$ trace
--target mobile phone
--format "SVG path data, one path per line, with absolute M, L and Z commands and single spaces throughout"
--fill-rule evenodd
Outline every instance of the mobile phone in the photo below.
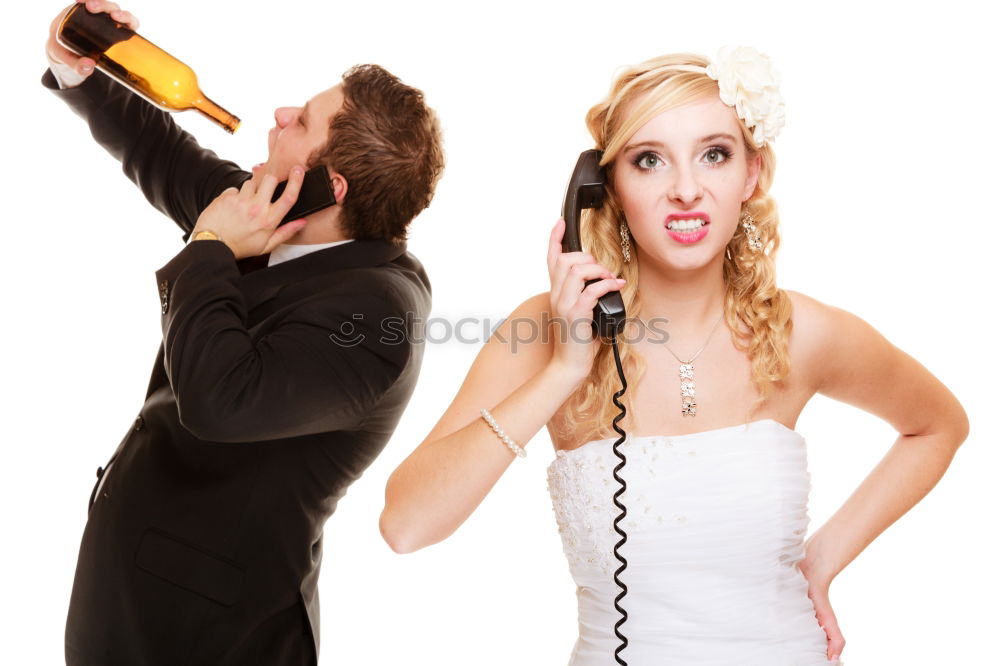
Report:
M 326 167 L 321 164 L 306 171 L 298 197 L 294 205 L 277 226 L 301 218 L 338 203 L 334 194 Z M 277 185 L 272 196 L 272 203 L 276 201 L 283 193 L 287 185 L 287 179 Z

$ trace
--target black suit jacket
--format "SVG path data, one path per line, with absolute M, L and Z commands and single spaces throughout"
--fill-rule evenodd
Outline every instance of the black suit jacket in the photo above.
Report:
M 414 389 L 424 348 L 411 337 L 413 321 L 426 321 L 431 301 L 429 280 L 421 264 L 401 245 L 357 240 L 242 275 L 231 251 L 220 241 L 199 241 L 187 245 L 155 275 L 161 301 L 163 338 L 142 408 L 113 455 L 105 478 L 95 483 L 81 545 L 66 627 L 66 658 L 69 665 L 155 665 L 315 664 L 319 641 L 318 581 L 324 524 L 349 485 L 360 476 L 387 443 Z M 95 139 L 122 163 L 124 171 L 155 207 L 172 218 L 189 236 L 200 212 L 225 188 L 240 185 L 250 174 L 202 147 L 169 116 L 98 72 L 78 87 L 61 91 L 48 70 L 42 82 L 86 120 Z

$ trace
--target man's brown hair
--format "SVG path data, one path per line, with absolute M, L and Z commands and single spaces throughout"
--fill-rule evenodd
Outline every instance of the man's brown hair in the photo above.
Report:
M 342 175 L 348 183 L 348 191 L 340 205 L 342 230 L 347 237 L 362 240 L 380 239 L 397 244 L 406 241 L 408 225 L 416 215 L 430 204 L 436 184 L 444 168 L 444 155 L 439 124 L 435 112 L 426 106 L 422 91 L 404 84 L 396 77 L 378 65 L 367 64 L 353 66 L 343 75 L 342 88 L 344 99 L 342 109 L 332 117 L 327 143 L 313 153 L 309 160 L 310 166 L 324 164 Z

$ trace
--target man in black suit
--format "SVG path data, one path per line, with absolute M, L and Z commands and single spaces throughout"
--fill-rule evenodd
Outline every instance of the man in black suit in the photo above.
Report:
M 46 50 L 52 65 L 42 82 L 87 122 L 96 140 L 117 158 L 151 203 L 181 226 L 186 246 L 155 274 L 161 302 L 163 338 L 141 411 L 98 478 L 90 499 L 66 625 L 65 648 L 67 665 L 316 665 L 319 641 L 318 581 L 324 524 L 343 494 L 385 447 L 414 389 L 424 350 L 404 324 L 427 320 L 431 287 L 422 265 L 405 248 L 407 225 L 430 201 L 444 164 L 438 122 L 420 94 L 377 66 L 353 67 L 338 85 L 313 97 L 305 107 L 278 108 L 267 161 L 249 173 L 203 148 L 165 113 L 93 69 L 94 62 L 67 52 L 54 40 L 55 21 Z M 339 204 L 278 228 L 298 190 L 302 168 L 325 164 Z M 105 11 L 135 29 L 136 19 L 108 1 L 88 0 L 89 11 Z M 277 180 L 288 178 L 287 198 L 269 203 Z

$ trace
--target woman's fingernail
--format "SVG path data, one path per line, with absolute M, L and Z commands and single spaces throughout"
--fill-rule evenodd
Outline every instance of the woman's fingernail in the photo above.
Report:
M 839 659 L 839 655 L 834 655 L 831 660 L 835 662 Z

